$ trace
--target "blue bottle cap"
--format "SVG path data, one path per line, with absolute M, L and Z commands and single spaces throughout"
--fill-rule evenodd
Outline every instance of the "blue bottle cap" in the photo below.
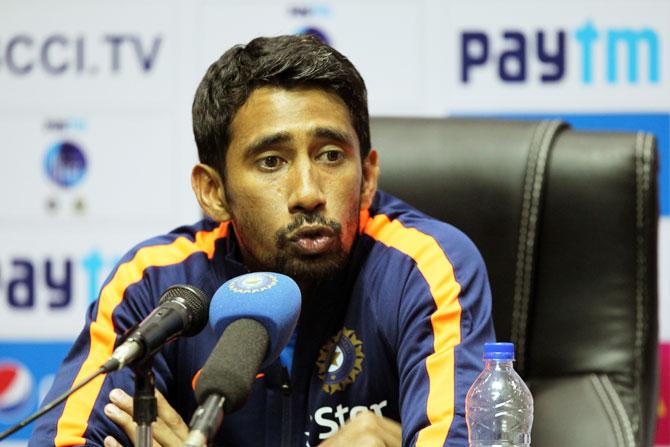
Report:
M 514 344 L 507 342 L 499 342 L 497 343 L 485 343 L 484 350 L 483 359 L 504 360 L 515 360 L 514 351 Z

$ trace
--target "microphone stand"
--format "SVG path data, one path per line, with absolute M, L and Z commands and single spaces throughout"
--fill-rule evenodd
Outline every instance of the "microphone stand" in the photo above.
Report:
M 153 358 L 151 357 L 140 362 L 133 368 L 135 373 L 135 391 L 133 399 L 133 420 L 137 423 L 136 440 L 135 447 L 151 447 L 152 443 L 152 431 L 151 424 L 156 421 L 157 413 L 157 405 L 155 395 L 155 378 L 151 368 Z

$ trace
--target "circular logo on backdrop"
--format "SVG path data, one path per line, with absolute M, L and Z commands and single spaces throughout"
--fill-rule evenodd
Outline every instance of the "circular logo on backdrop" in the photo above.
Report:
M 17 361 L 9 360 L 0 360 L 0 420 L 7 423 L 14 423 L 18 419 L 24 416 L 32 407 L 31 397 L 33 386 L 33 379 L 31 374 L 25 366 Z
M 362 364 L 365 357 L 362 350 L 363 342 L 359 340 L 353 330 L 344 327 L 340 332 L 334 336 L 321 348 L 317 362 L 319 377 L 323 382 L 322 389 L 329 394 L 333 394 L 337 391 L 343 390 L 348 385 L 354 382 L 362 370 Z
M 317 38 L 322 42 L 327 45 L 331 45 L 330 39 L 323 30 L 312 26 L 307 26 L 298 30 L 295 34 L 300 35 L 309 35 L 313 36 Z
M 257 273 L 253 273 L 242 275 L 229 282 L 229 287 L 231 291 L 239 293 L 255 293 L 264 291 L 269 289 L 276 285 L 278 280 L 276 276 L 265 272 L 261 272 Z
M 60 186 L 67 188 L 72 187 L 79 183 L 85 175 L 87 166 L 87 161 L 83 151 L 78 145 L 70 141 L 59 141 L 51 146 L 47 151 L 44 161 L 44 168 L 49 179 Z

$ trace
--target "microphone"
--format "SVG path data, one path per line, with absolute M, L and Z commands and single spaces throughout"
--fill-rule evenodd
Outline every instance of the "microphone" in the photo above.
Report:
M 195 386 L 196 399 L 201 404 L 192 417 L 189 434 L 183 447 L 201 447 L 207 445 L 219 429 L 223 416 L 240 408 L 246 401 L 251 391 L 257 371 L 274 362 L 288 342 L 296 326 L 300 312 L 301 300 L 300 289 L 292 279 L 282 274 L 265 272 L 256 272 L 236 277 L 223 284 L 214 295 L 210 307 L 210 325 L 220 337 L 204 366 Z
M 209 299 L 203 291 L 190 285 L 174 285 L 165 290 L 159 301 L 159 305 L 142 321 L 137 325 L 129 330 L 123 341 L 114 351 L 111 357 L 102 367 L 106 372 L 116 371 L 133 362 L 146 358 L 156 352 L 165 344 L 173 340 L 180 335 L 191 336 L 200 332 L 207 323 Z

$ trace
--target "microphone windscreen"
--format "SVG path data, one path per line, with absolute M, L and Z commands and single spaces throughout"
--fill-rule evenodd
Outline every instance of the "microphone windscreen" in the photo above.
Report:
M 160 305 L 173 301 L 177 301 L 187 309 L 189 318 L 189 322 L 184 328 L 182 336 L 192 336 L 197 334 L 204 328 L 208 321 L 210 301 L 209 296 L 200 289 L 194 286 L 181 284 L 183 285 L 174 285 L 165 290 L 160 299 L 159 304 Z
M 243 405 L 246 401 L 251 391 L 258 370 L 267 350 L 269 342 L 268 332 L 260 322 L 252 319 L 237 319 L 228 326 L 224 331 L 205 364 L 195 384 L 195 395 L 198 403 L 203 404 L 210 394 L 215 394 L 224 397 L 224 413 L 229 414 Z
M 270 339 L 269 347 L 261 368 L 265 367 L 278 358 L 281 351 L 287 344 L 296 326 L 300 312 L 301 302 L 301 296 L 299 286 L 291 278 L 283 274 L 266 272 L 256 272 L 239 276 L 226 282 L 217 290 L 212 299 L 209 311 L 209 321 L 216 334 L 220 336 L 228 325 L 237 319 L 246 318 L 254 319 L 263 325 L 267 331 Z

